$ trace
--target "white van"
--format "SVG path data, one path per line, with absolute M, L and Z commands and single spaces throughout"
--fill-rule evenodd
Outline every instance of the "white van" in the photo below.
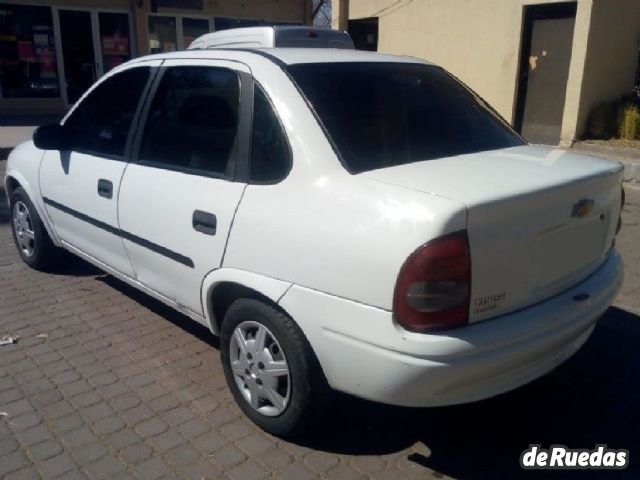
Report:
M 350 36 L 347 32 L 299 26 L 261 26 L 257 27 L 237 28 L 210 33 L 200 36 L 191 43 L 188 49 L 234 48 L 248 48 L 263 47 L 267 48 L 280 47 L 329 48 L 355 49 L 354 44 Z

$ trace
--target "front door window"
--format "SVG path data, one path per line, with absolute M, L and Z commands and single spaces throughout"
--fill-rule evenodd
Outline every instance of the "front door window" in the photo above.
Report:
M 72 150 L 96 156 L 118 159 L 122 158 L 132 121 L 141 96 L 150 76 L 151 72 L 149 67 L 144 66 L 129 69 L 107 78 L 88 94 L 66 120 L 64 125 L 70 131 Z

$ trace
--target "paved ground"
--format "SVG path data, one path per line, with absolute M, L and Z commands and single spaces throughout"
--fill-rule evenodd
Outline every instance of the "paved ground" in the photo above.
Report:
M 572 148 L 577 151 L 599 156 L 603 156 L 614 160 L 625 161 L 635 164 L 640 164 L 640 140 L 634 141 L 615 139 L 610 140 L 590 140 L 578 141 L 573 144 Z
M 617 306 L 609 310 L 584 348 L 563 366 L 543 378 L 517 391 L 471 405 L 421 410 L 386 407 L 351 398 L 338 398 L 331 417 L 316 432 L 291 444 L 262 433 L 241 416 L 225 386 L 215 337 L 184 317 L 80 261 L 71 261 L 59 275 L 43 274 L 24 267 L 12 246 L 6 207 L 0 207 L 0 334 L 20 335 L 17 345 L 0 347 L 0 411 L 8 414 L 0 419 L 0 478 L 183 478 L 199 480 L 207 478 L 337 478 L 519 478 L 526 475 L 518 466 L 519 455 L 531 442 L 593 448 L 598 443 L 631 450 L 631 467 L 611 478 L 640 478 L 640 349 L 640 301 L 640 190 L 630 188 L 619 245 L 627 263 L 627 278 Z M 605 472 L 576 472 L 573 477 L 605 478 Z M 530 478 L 545 477 L 536 471 Z
M 576 142 L 571 148 L 578 153 L 583 153 L 589 155 L 598 156 L 618 161 L 623 163 L 625 167 L 624 174 L 624 180 L 640 187 L 640 141 L 630 141 L 613 139 L 608 141 L 596 140 L 592 140 Z

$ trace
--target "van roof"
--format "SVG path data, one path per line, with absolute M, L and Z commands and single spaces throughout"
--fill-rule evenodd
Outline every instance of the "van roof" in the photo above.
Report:
M 279 25 L 275 26 L 263 26 L 228 29 L 205 34 L 197 38 L 189 45 L 188 49 L 237 48 L 248 48 L 264 47 L 268 48 L 281 47 L 293 47 L 302 48 L 306 47 L 319 48 L 354 48 L 353 41 L 348 33 L 342 31 L 309 27 L 305 26 Z

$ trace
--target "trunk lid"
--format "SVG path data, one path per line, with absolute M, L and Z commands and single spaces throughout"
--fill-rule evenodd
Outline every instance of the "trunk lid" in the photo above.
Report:
M 523 146 L 512 148 L 439 159 L 386 168 L 358 174 L 365 178 L 450 198 L 464 203 L 468 210 L 467 227 L 471 251 L 472 273 L 470 322 L 482 320 L 531 305 L 563 291 L 587 277 L 603 262 L 615 235 L 620 208 L 622 165 L 607 160 L 539 146 Z

